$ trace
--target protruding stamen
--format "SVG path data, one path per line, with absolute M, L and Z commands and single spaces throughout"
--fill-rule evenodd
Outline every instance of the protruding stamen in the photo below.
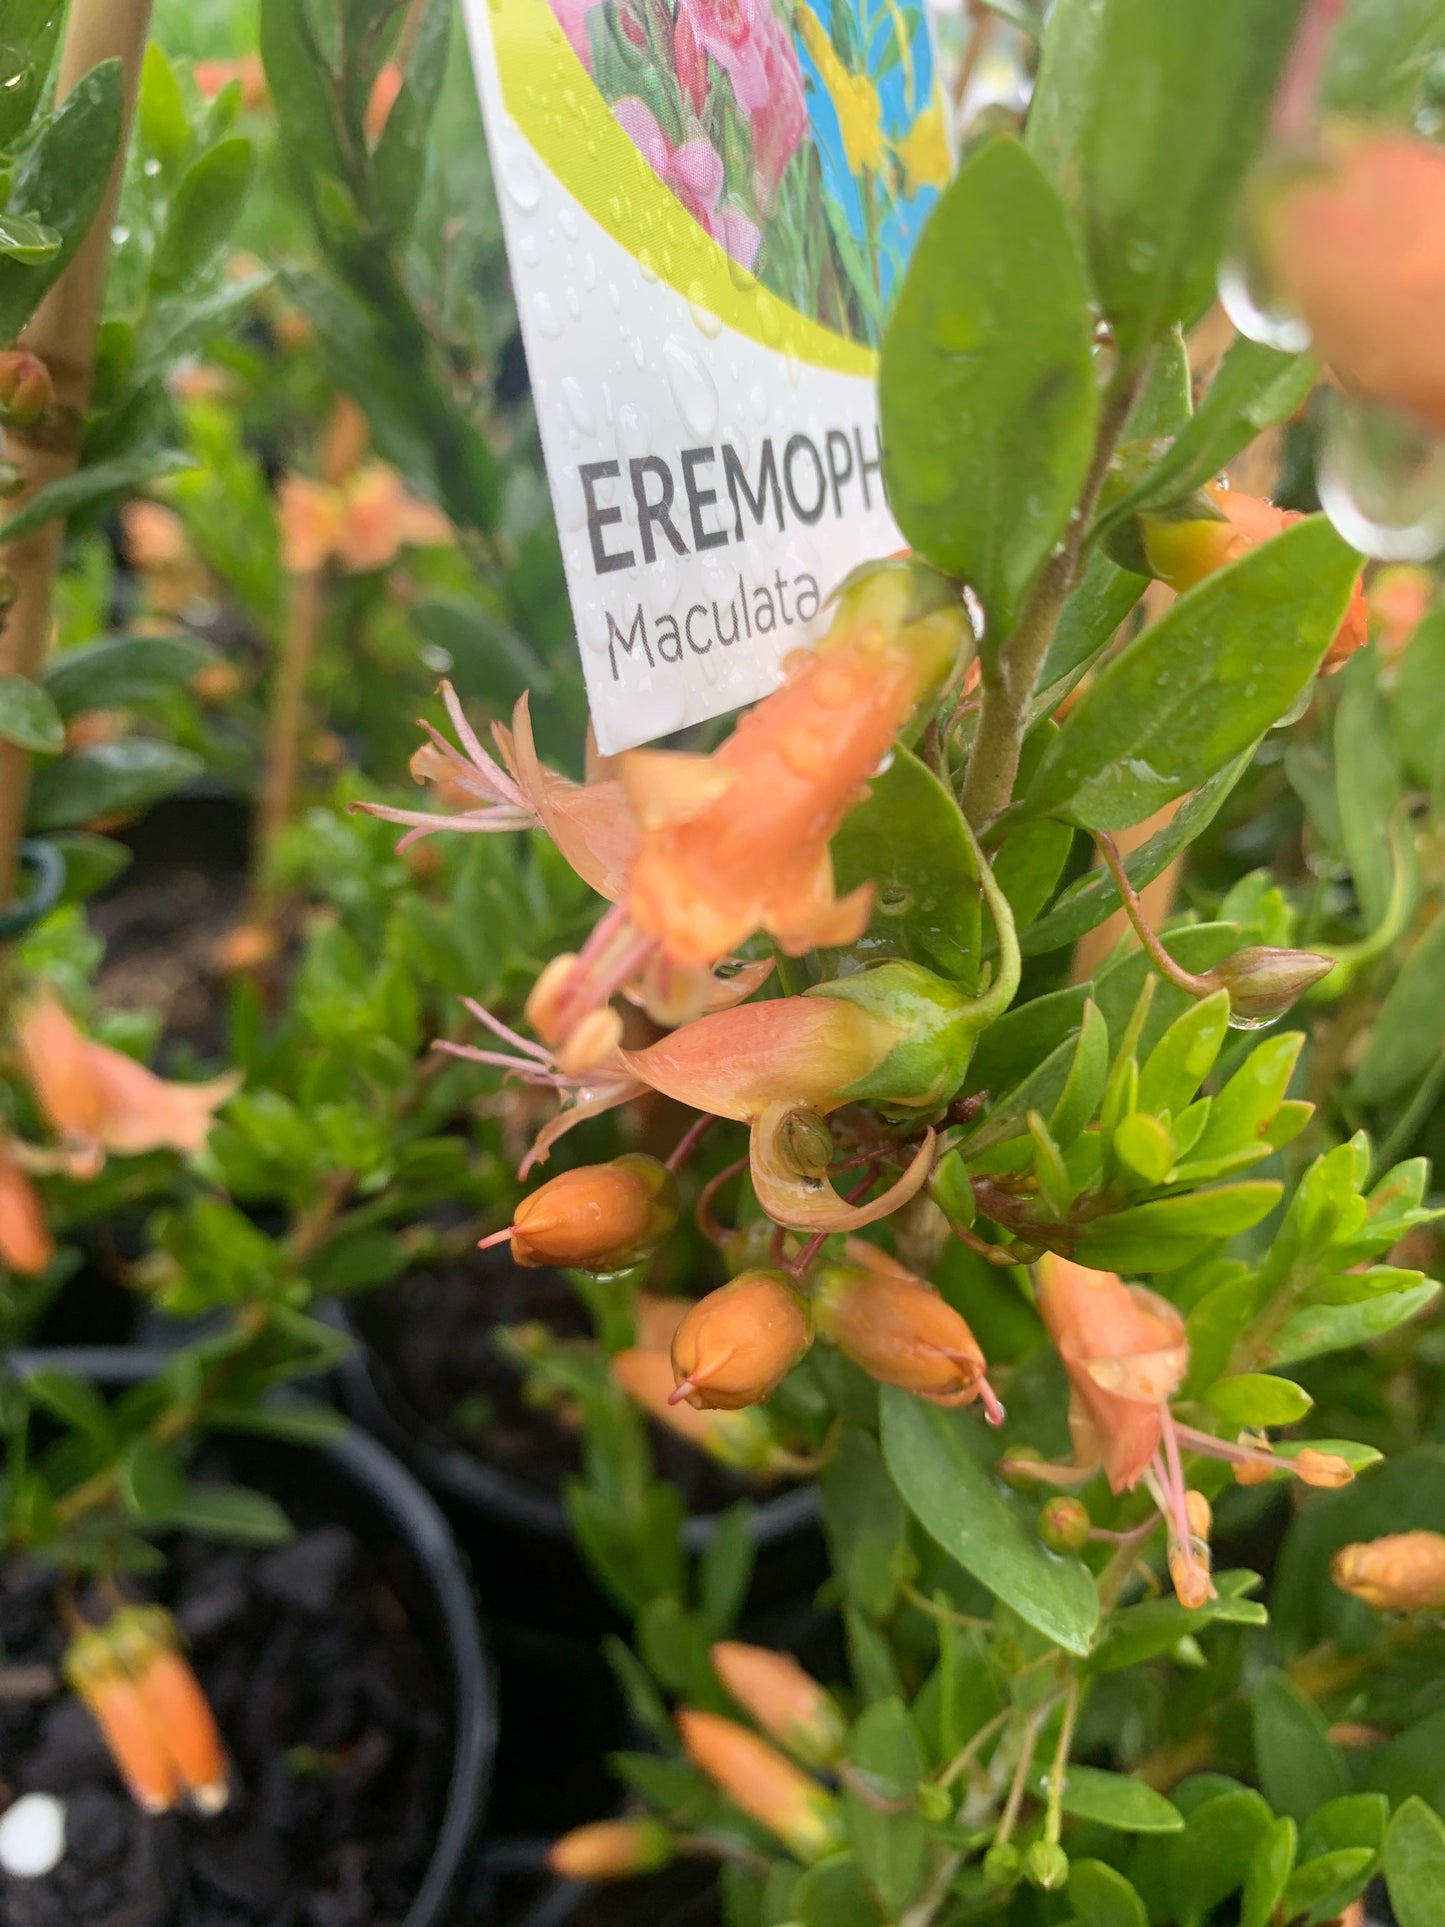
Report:
M 1000 1427 L 1005 1423 L 1007 1415 L 1005 1408 L 986 1377 L 981 1377 L 978 1382 L 979 1396 L 987 1423 L 994 1427 Z

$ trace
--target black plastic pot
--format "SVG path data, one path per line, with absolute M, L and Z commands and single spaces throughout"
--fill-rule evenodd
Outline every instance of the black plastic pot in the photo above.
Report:
M 320 1489 L 343 1521 L 395 1537 L 415 1570 L 415 1594 L 406 1600 L 451 1679 L 454 1741 L 448 1794 L 432 1857 L 401 1927 L 459 1927 L 470 1918 L 464 1907 L 474 1877 L 483 1820 L 491 1788 L 498 1729 L 496 1684 L 468 1568 L 440 1507 L 406 1467 L 365 1431 L 353 1425 L 335 1439 L 305 1447 L 258 1437 L 227 1435 L 227 1449 L 257 1486 L 271 1489 L 282 1503 L 301 1481 L 313 1499 Z M 157 1373 L 165 1363 L 165 1352 L 135 1348 L 77 1347 L 13 1353 L 8 1366 L 19 1377 L 40 1369 L 72 1371 L 106 1390 L 120 1391 Z

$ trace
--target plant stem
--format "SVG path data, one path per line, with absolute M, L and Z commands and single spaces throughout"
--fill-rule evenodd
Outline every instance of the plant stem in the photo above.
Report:
M 1094 840 L 1119 893 L 1124 911 L 1141 945 L 1155 967 L 1165 979 L 1196 999 L 1207 997 L 1218 986 L 1182 967 L 1171 957 L 1148 921 L 1140 898 L 1128 877 L 1124 862 L 1112 837 L 1103 832 L 1094 832 Z
M 1075 587 L 1085 543 L 1113 454 L 1149 367 L 1147 359 L 1117 368 L 1103 406 L 1092 461 L 1061 547 L 1045 565 L 1026 602 L 1014 633 L 997 649 L 981 653 L 981 710 L 962 794 L 963 813 L 980 835 L 1007 809 L 1012 799 L 1023 739 L 1029 724 L 1030 702 L 1066 601 Z
M 85 414 L 93 387 L 95 334 L 103 295 L 108 246 L 151 11 L 151 0 L 72 0 L 56 82 L 57 103 L 102 61 L 118 56 L 122 64 L 122 125 L 116 158 L 95 218 L 71 261 L 39 305 L 19 342 L 47 364 L 56 400 L 44 421 L 31 431 L 7 430 L 6 453 L 24 477 L 24 487 L 11 504 L 12 515 L 44 488 L 74 472 L 79 463 Z M 7 548 L 4 557 L 17 591 L 0 636 L 0 676 L 36 677 L 44 659 L 52 622 L 53 586 L 64 538 L 64 518 L 53 519 Z M 23 830 L 29 777 L 29 756 L 17 746 L 0 739 L 0 905 L 13 894 L 18 843 Z
M 1070 1681 L 1066 1692 L 1063 1719 L 1048 1779 L 1044 1836 L 1046 1841 L 1056 1845 L 1060 1838 L 1062 1823 L 1062 1799 L 1073 1736 L 1081 1695 L 1080 1681 L 1075 1675 Z
M 1040 1732 L 1055 1703 L 1053 1699 L 1047 1699 L 1027 1716 L 1021 1739 L 1020 1750 L 1005 1805 L 995 1837 L 996 1845 L 1006 1845 L 1011 1837 L 1023 1800 Z
M 305 695 L 325 610 L 325 568 L 291 578 L 288 610 L 269 723 L 258 811 L 252 894 L 253 915 L 264 913 L 268 893 L 265 878 L 278 839 L 289 823 L 294 809 L 300 760 L 300 739 L 305 717 Z

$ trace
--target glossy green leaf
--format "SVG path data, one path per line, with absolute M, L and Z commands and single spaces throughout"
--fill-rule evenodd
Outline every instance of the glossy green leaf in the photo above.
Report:
M 910 958 L 950 977 L 970 981 L 976 972 L 979 940 L 979 903 L 972 852 L 957 802 L 919 759 L 899 744 L 887 771 L 870 781 L 870 796 L 848 815 L 831 845 L 836 888 L 842 894 L 871 881 L 875 886 L 874 906 L 868 929 L 849 953 L 870 961 L 889 956 Z
M 44 687 L 63 719 L 92 710 L 121 707 L 162 698 L 183 686 L 218 658 L 216 650 L 193 637 L 137 634 L 105 637 L 54 656 L 45 668 Z
M 1090 1663 L 1089 1671 L 1102 1674 L 1119 1671 L 1174 1649 L 1187 1634 L 1194 1634 L 1214 1621 L 1235 1625 L 1264 1625 L 1268 1617 L 1265 1606 L 1247 1595 L 1261 1583 L 1257 1574 L 1241 1571 L 1215 1573 L 1216 1596 L 1194 1611 L 1184 1608 L 1174 1597 L 1153 1599 L 1114 1612 L 1106 1634 Z
M 1317 1807 L 1346 1793 L 1350 1782 L 1342 1754 L 1327 1738 L 1326 1722 L 1319 1710 L 1280 1670 L 1266 1673 L 1251 1690 L 1255 1757 L 1262 1789 L 1275 1809 L 1302 1824 Z
M 50 521 L 90 509 L 123 492 L 130 491 L 150 481 L 194 467 L 192 459 L 176 450 L 152 450 L 89 465 L 35 493 L 0 529 L 0 542 L 7 542 L 29 533 Z
M 420 15 L 402 85 L 390 111 L 371 162 L 375 213 L 384 232 L 403 236 L 412 217 L 425 172 L 428 135 L 445 71 L 452 15 L 450 0 L 429 0 Z
M 199 157 L 185 173 L 171 202 L 165 230 L 152 271 L 154 286 L 166 292 L 204 273 L 228 239 L 245 202 L 252 180 L 256 158 L 250 140 L 234 135 L 217 143 Z
M 1321 103 L 1334 113 L 1366 112 L 1372 119 L 1386 113 L 1404 120 L 1412 114 L 1431 66 L 1431 57 L 1445 48 L 1445 7 L 1440 0 L 1355 0 L 1340 16 L 1330 37 L 1328 59 L 1321 92 Z
M 65 884 L 61 901 L 69 903 L 84 902 L 115 880 L 132 863 L 132 852 L 123 844 L 113 839 L 82 831 L 71 831 L 52 835 L 47 839 L 56 849 L 65 865 Z
M 155 1443 L 145 1434 L 130 1442 L 120 1462 L 120 1492 L 127 1511 L 137 1518 L 164 1520 L 184 1501 L 186 1486 L 184 1470 L 174 1451 Z
M 856 1857 L 851 1852 L 832 1856 L 804 1872 L 792 1890 L 791 1901 L 794 1917 L 805 1927 L 882 1927 L 883 1916 L 869 1891 Z
M 1322 516 L 1302 521 L 1203 580 L 1108 663 L 1068 715 L 1025 798 L 1030 814 L 1064 814 L 1088 828 L 1125 829 L 1220 772 L 1282 716 L 1312 678 L 1339 626 L 1360 564 Z
M 1347 1304 L 1323 1304 L 1306 1307 L 1287 1321 L 1268 1348 L 1268 1355 L 1262 1362 L 1278 1365 L 1297 1362 L 1333 1351 L 1354 1348 L 1388 1332 L 1418 1314 L 1439 1295 L 1440 1284 L 1427 1279 L 1413 1288 Z
M 62 239 L 57 232 L 28 217 L 0 210 L 0 255 L 27 265 L 45 262 L 59 250 Z
M 198 774 L 203 766 L 199 757 L 174 745 L 131 736 L 62 758 L 35 769 L 30 788 L 27 826 L 32 832 L 75 827 L 99 818 L 131 814 L 169 794 Z
M 50 72 L 56 41 L 67 10 L 63 0 L 12 0 L 6 11 L 8 44 L 0 61 L 0 149 L 10 150 L 31 119 Z
M 1136 1890 L 1120 1872 L 1102 1861 L 1085 1859 L 1071 1861 L 1067 1896 L 1081 1927 L 1147 1927 L 1147 1912 Z
M 844 1806 L 849 1838 L 859 1866 L 891 1920 L 898 1917 L 917 1890 L 926 1865 L 929 1838 L 923 1821 L 914 1809 L 887 1812 L 878 1803 L 910 1799 L 928 1764 L 917 1728 L 906 1706 L 898 1699 L 883 1699 L 866 1708 L 850 1733 L 847 1752 L 853 1771 L 863 1778 L 875 1799 L 867 1799 L 852 1785 L 844 1784 Z
M 1445 977 L 1445 917 L 1437 916 L 1410 950 L 1370 1027 L 1368 1042 L 1352 1081 L 1352 1094 L 1357 1102 L 1371 1105 L 1386 1102 L 1417 1082 L 1435 1055 L 1445 1046 L 1445 999 L 1439 992 Z
M 883 1387 L 880 1394 L 883 1452 L 890 1474 L 911 1511 L 942 1549 L 1037 1630 L 1070 1652 L 1087 1654 L 1098 1617 L 1097 1593 L 1092 1576 L 1082 1562 L 1047 1552 L 1021 1510 L 1015 1508 L 997 1483 L 970 1414 L 930 1406 L 895 1388 Z
M 1128 1173 L 1152 1187 L 1162 1185 L 1169 1178 L 1175 1163 L 1173 1143 L 1168 1130 L 1158 1119 L 1144 1111 L 1134 1111 L 1123 1117 L 1114 1129 L 1111 1142 L 1113 1154 Z
M 1184 1825 L 1183 1817 L 1170 1800 L 1137 1778 L 1070 1763 L 1067 1770 L 1061 1806 L 1066 1814 L 1122 1832 L 1137 1834 L 1165 1834 L 1178 1832 Z
M 1107 0 L 1095 63 L 1088 78 L 1089 110 L 1082 143 L 1083 209 L 1095 285 L 1126 354 L 1144 351 L 1172 322 L 1191 320 L 1207 305 L 1235 194 L 1260 140 L 1281 65 L 1291 42 L 1303 0 L 1147 0 Z
M 1445 734 L 1445 609 L 1435 609 L 1416 626 L 1398 666 L 1394 696 L 1394 732 L 1410 774 L 1422 785 L 1429 785 L 1434 779 Z
M 173 66 L 158 43 L 153 39 L 146 48 L 137 103 L 137 117 L 141 139 L 145 147 L 165 172 L 173 172 L 182 161 L 191 138 L 183 94 Z
M 1259 1839 L 1251 1857 L 1241 1899 L 1240 1927 L 1273 1927 L 1275 1912 L 1293 1866 L 1296 1852 L 1297 1829 L 1292 1819 L 1282 1817 L 1275 1819 Z
M 1347 1848 L 1333 1851 L 1297 1865 L 1287 1882 L 1282 1904 L 1286 1920 L 1308 1912 L 1313 1921 L 1336 1920 L 1342 1907 L 1363 1891 L 1376 1862 L 1376 1853 L 1370 1848 Z
M 1258 1224 L 1278 1202 L 1281 1186 L 1274 1181 L 1253 1180 L 1154 1199 L 1089 1223 L 1081 1232 L 1077 1252 L 1080 1261 L 1096 1268 L 1120 1271 L 1170 1269 L 1189 1260 L 1209 1244 Z
M 882 351 L 879 393 L 891 511 L 914 549 L 972 586 L 986 610 L 989 647 L 997 647 L 1013 627 L 1020 601 L 1064 527 L 1089 465 L 1096 405 L 1089 320 L 1082 270 L 1062 205 L 1036 163 L 1015 140 L 1003 136 L 976 149 L 944 191 L 911 259 Z
M 1095 1002 L 1089 998 L 1085 1003 L 1075 1053 L 1064 1088 L 1049 1117 L 1050 1133 L 1065 1151 L 1093 1120 L 1103 1093 L 1108 1073 L 1109 1042 L 1107 1025 Z
M 1373 651 L 1357 653 L 1340 680 L 1346 684 L 1336 710 L 1333 739 L 1340 831 L 1364 930 L 1374 930 L 1385 916 L 1392 890 L 1391 819 L 1402 797 L 1402 774 L 1384 700 L 1377 686 Z
M 1282 1033 L 1258 1043 L 1214 1098 L 1204 1132 L 1193 1148 L 1192 1155 L 1200 1160 L 1225 1154 L 1245 1143 L 1259 1142 L 1283 1100 L 1305 1039 L 1302 1031 Z
M 1138 1097 L 1140 1110 L 1178 1114 L 1192 1099 L 1215 1062 L 1227 1034 L 1230 1005 L 1228 991 L 1221 990 L 1191 1006 L 1170 1025 L 1141 1066 Z
M 12 180 L 7 208 L 12 218 L 23 215 L 59 236 L 59 246 L 42 260 L 31 264 L 0 255 L 0 341 L 11 341 L 72 257 L 94 218 L 106 186 L 123 125 L 120 60 L 108 60 L 91 71 L 73 89 L 24 154 Z
M 1137 604 L 1147 584 L 1147 578 L 1120 567 L 1098 548 L 1090 556 L 1081 582 L 1067 600 L 1041 673 L 1033 713 L 1036 720 L 1053 714 L 1062 700 L 1079 682 Z
M 851 1425 L 842 1431 L 838 1444 L 819 1480 L 824 1528 L 828 1541 L 833 1571 L 851 1601 L 866 1612 L 879 1617 L 887 1613 L 896 1596 L 906 1525 L 905 1510 L 871 1433 Z
M 244 1544 L 263 1545 L 280 1543 L 290 1537 L 293 1529 L 284 1511 L 271 1496 L 246 1486 L 198 1483 L 190 1485 L 179 1502 L 170 1508 L 167 1523 L 176 1529 Z
M 64 722 L 49 693 L 39 684 L 22 675 L 0 675 L 0 738 L 35 754 L 54 755 L 63 748 L 65 739 Z
M 1295 1423 L 1311 1409 L 1313 1400 L 1303 1388 L 1291 1380 L 1265 1374 L 1241 1374 L 1218 1381 L 1203 1393 L 1204 1400 L 1217 1415 L 1231 1426 L 1261 1428 Z
M 1214 1907 L 1246 1880 L 1254 1854 L 1273 1817 L 1264 1799 L 1250 1789 L 1222 1793 L 1198 1806 L 1187 1819 L 1184 1833 L 1173 1841 L 1170 1854 L 1170 1889 L 1179 1927 L 1200 1927 Z

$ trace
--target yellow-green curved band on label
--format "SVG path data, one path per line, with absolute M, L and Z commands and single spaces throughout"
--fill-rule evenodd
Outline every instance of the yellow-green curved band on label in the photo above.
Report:
M 548 0 L 491 0 L 493 38 L 506 108 L 541 159 L 592 218 L 647 269 L 695 305 L 740 334 L 820 368 L 870 379 L 877 373 L 876 353 L 800 314 L 740 266 L 697 223 L 648 164 L 597 91 L 563 34 Z

